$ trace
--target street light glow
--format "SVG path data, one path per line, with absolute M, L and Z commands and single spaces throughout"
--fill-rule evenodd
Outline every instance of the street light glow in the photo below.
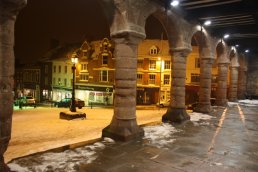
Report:
M 223 37 L 225 38 L 223 39 L 226 39 L 230 37 L 230 35 L 229 34 L 225 34 Z
M 171 2 L 171 6 L 175 7 L 179 5 L 179 1 L 175 0 L 174 0 Z
M 204 25 L 207 26 L 211 25 L 212 22 L 209 20 L 208 20 L 204 22 Z
M 247 49 L 246 48 L 245 53 L 249 53 L 250 51 L 251 50 Z
M 237 44 L 234 46 L 239 47 L 239 45 Z

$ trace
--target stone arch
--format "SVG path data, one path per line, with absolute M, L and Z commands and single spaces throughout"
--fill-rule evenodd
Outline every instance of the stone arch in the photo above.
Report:
M 248 97 L 246 84 L 247 82 L 247 60 L 246 56 L 242 53 L 240 53 L 238 57 L 239 61 L 239 67 L 238 84 L 238 89 L 237 91 L 238 99 L 244 99 Z
M 220 106 L 227 106 L 227 102 L 228 102 L 227 98 L 228 86 L 228 73 L 230 61 L 229 58 L 230 50 L 227 46 L 225 42 L 221 39 L 216 41 L 216 54 L 217 56 L 216 63 L 218 67 L 217 87 L 216 90 L 216 104 Z
M 231 101 L 237 101 L 237 97 L 238 83 L 239 64 L 238 59 L 238 54 L 235 47 L 230 47 L 229 55 L 230 63 L 230 67 L 229 82 L 228 99 Z
M 240 67 L 239 66 L 239 58 L 238 53 L 235 47 L 230 47 L 230 49 L 231 49 L 229 54 L 230 66 Z
M 186 111 L 185 104 L 185 89 L 186 67 L 186 61 L 187 55 L 192 51 L 191 42 L 191 38 L 189 38 L 192 29 L 190 24 L 186 22 L 183 18 L 179 16 L 171 10 L 161 7 L 156 10 L 153 14 L 160 22 L 163 26 L 166 32 L 169 44 L 172 65 L 171 70 L 172 82 L 170 88 L 170 104 L 166 113 L 162 116 L 162 121 L 167 122 L 181 122 L 185 120 L 189 120 L 190 118 Z
M 198 93 L 197 91 L 195 96 L 195 94 L 190 97 L 196 97 L 197 100 L 194 100 L 194 102 L 198 101 L 199 102 L 197 107 L 195 111 L 206 113 L 210 112 L 212 110 L 210 101 L 211 95 L 211 91 L 212 71 L 212 65 L 214 60 L 214 56 L 212 54 L 210 38 L 208 34 L 203 26 L 198 26 L 198 25 L 193 27 L 192 34 L 192 45 L 194 46 L 198 46 L 199 55 L 200 67 L 200 80 L 198 88 Z M 195 43 L 196 45 L 193 44 Z

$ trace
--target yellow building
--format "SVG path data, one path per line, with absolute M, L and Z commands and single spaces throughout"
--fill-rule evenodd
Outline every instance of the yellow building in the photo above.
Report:
M 81 46 L 75 49 L 80 62 L 76 63 L 76 81 L 75 85 L 76 93 L 76 97 L 85 101 L 87 105 L 109 105 L 113 104 L 113 92 L 115 68 L 115 57 L 113 56 L 114 44 L 106 38 L 102 40 L 98 41 L 94 41 L 90 43 L 86 41 L 81 44 Z M 138 50 L 137 73 L 137 104 L 155 104 L 159 102 L 166 102 L 170 100 L 171 70 L 171 56 L 169 53 L 168 41 L 155 39 L 151 40 L 147 39 L 139 44 Z M 54 100 L 60 99 L 60 95 L 62 97 L 70 96 L 71 82 L 71 65 L 69 57 L 71 55 L 67 54 L 65 59 L 53 60 L 53 87 L 57 90 L 53 92 Z M 192 52 L 187 56 L 186 73 L 186 104 L 197 100 L 200 81 L 200 62 L 198 46 L 192 46 Z M 213 68 L 212 70 L 214 89 L 216 86 L 217 68 Z

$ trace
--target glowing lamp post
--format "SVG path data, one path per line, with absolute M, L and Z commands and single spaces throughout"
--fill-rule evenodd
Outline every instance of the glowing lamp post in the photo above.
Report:
M 74 52 L 71 59 L 72 65 L 73 63 L 72 68 L 73 77 L 72 84 L 72 98 L 70 107 L 70 111 L 72 112 L 76 112 L 75 99 L 75 77 L 76 63 L 78 62 L 78 58 L 77 58 L 75 53 Z

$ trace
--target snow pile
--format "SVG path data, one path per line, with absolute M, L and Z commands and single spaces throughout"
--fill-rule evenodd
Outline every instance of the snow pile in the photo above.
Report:
M 241 105 L 250 106 L 258 106 L 258 100 L 252 100 L 247 99 L 243 100 L 239 100 L 239 102 Z
M 114 140 L 105 137 L 103 142 L 97 142 L 92 145 L 89 145 L 71 150 L 67 150 L 63 152 L 55 153 L 51 152 L 47 153 L 44 153 L 38 156 L 34 156 L 32 161 L 31 157 L 27 157 L 22 159 L 13 161 L 13 162 L 8 164 L 8 165 L 12 171 L 23 172 L 32 172 L 37 171 L 35 172 L 52 171 L 65 171 L 74 172 L 78 171 L 79 167 L 81 163 L 90 163 L 96 159 L 97 157 L 97 151 L 102 150 L 105 148 L 105 144 L 110 144 L 115 143 Z M 25 166 L 27 167 L 22 167 Z
M 172 136 L 174 133 L 181 132 L 178 130 L 170 124 L 166 123 L 163 123 L 163 124 L 156 126 L 150 126 L 144 127 L 145 134 L 144 139 L 147 139 L 151 145 L 152 145 L 159 148 L 163 147 L 169 143 L 173 143 L 176 139 L 172 138 Z
M 194 112 L 193 113 L 189 113 L 190 117 L 190 120 L 193 122 L 197 122 L 201 120 L 210 120 L 211 118 L 215 118 L 211 116 L 206 114 Z
M 232 107 L 238 105 L 238 103 L 236 102 L 227 102 L 229 107 Z

